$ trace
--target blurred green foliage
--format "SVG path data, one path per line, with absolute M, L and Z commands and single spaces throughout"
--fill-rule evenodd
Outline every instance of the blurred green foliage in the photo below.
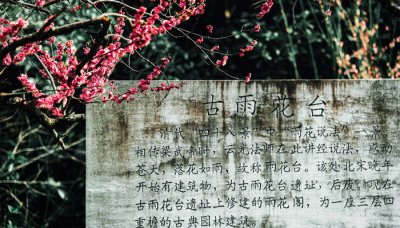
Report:
M 217 42 L 222 51 L 234 53 L 255 39 L 259 42 L 254 51 L 242 58 L 236 57 L 231 58 L 226 68 L 228 72 L 243 79 L 249 71 L 253 73 L 253 79 L 318 79 L 357 78 L 354 74 L 346 75 L 338 57 L 343 59 L 346 54 L 352 56 L 361 48 L 359 39 L 363 36 L 360 26 L 353 25 L 364 20 L 367 24 L 367 33 L 373 33 L 373 29 L 377 28 L 376 32 L 369 37 L 367 50 L 364 55 L 374 55 L 372 48 L 375 43 L 380 51 L 375 55 L 378 60 L 368 63 L 378 67 L 382 78 L 394 76 L 389 72 L 391 67 L 398 72 L 400 66 L 396 65 L 399 61 L 399 42 L 395 40 L 400 36 L 399 26 L 399 18 L 394 15 L 378 1 L 369 0 L 365 1 L 344 1 L 340 6 L 336 0 L 333 6 L 325 1 L 290 0 L 290 1 L 276 0 L 272 9 L 263 19 L 258 21 L 255 16 L 258 11 L 257 4 L 251 5 L 260 1 L 214 1 L 207 1 L 207 11 L 204 17 L 191 21 L 185 25 L 186 29 L 199 34 L 206 34 L 206 25 L 211 24 L 215 27 L 215 37 L 221 37 L 239 33 L 231 38 Z M 154 41 L 149 47 L 145 48 L 141 54 L 150 60 L 155 61 L 168 55 L 173 56 L 173 60 L 167 71 L 169 79 L 195 80 L 200 79 L 230 79 L 207 62 L 204 54 L 190 41 L 184 38 L 177 38 L 165 36 Z M 143 78 L 147 72 L 134 72 L 122 63 L 112 76 L 116 79 L 136 79 Z M 137 56 L 132 56 L 130 60 L 131 68 L 136 69 L 147 69 L 151 66 Z M 259 33 L 240 33 L 241 27 L 252 28 L 258 22 L 263 27 Z M 352 59 L 351 64 L 355 64 L 359 71 L 362 64 L 360 59 Z M 204 46 L 211 48 L 216 42 L 205 39 Z M 384 51 L 382 49 L 394 42 L 394 47 Z M 221 56 L 209 54 L 213 60 L 218 60 Z M 330 16 L 326 13 L 331 10 Z M 173 32 L 174 36 L 180 33 Z M 371 77 L 378 75 L 374 73 Z
M 259 22 L 256 18 L 258 1 L 207 0 L 207 13 L 202 17 L 196 18 L 185 24 L 184 28 L 198 34 L 206 34 L 206 25 L 211 24 L 215 27 L 213 36 L 218 37 L 233 35 L 227 39 L 216 41 L 205 39 L 204 46 L 210 48 L 218 43 L 222 52 L 234 53 L 255 39 L 259 42 L 254 51 L 244 57 L 230 57 L 226 70 L 232 75 L 243 78 L 251 71 L 254 79 L 289 79 L 361 78 L 379 74 L 382 77 L 395 77 L 400 70 L 399 47 L 399 20 L 377 1 L 344 1 L 343 5 L 335 5 L 331 6 L 323 1 L 295 0 L 286 1 L 276 0 L 271 12 Z M 64 127 L 66 144 L 72 146 L 66 151 L 61 151 L 52 135 L 22 111 L 13 107 L 3 106 L 0 115 L 0 227 L 85 227 L 85 186 L 84 123 Z M 172 31 L 172 36 L 161 36 L 140 52 L 121 60 L 111 77 L 115 79 L 141 79 L 152 70 L 152 62 L 156 63 L 163 57 L 171 55 L 173 60 L 166 69 L 166 79 L 196 80 L 201 79 L 212 80 L 231 79 L 211 65 L 207 58 L 190 40 L 180 37 L 180 33 Z M 0 17 L 28 17 L 31 24 L 41 24 L 45 16 L 23 8 L 0 5 Z M 95 31 L 76 31 L 60 40 L 72 39 L 79 46 L 83 46 Z M 93 17 L 99 14 L 94 10 L 84 9 L 76 15 L 68 14 L 59 24 Z M 28 72 L 32 75 L 37 74 L 36 62 L 28 61 L 24 65 L 13 68 L 10 74 L 16 77 L 19 73 Z M 253 28 L 257 22 L 263 27 L 259 33 L 240 33 L 240 28 Z M 209 53 L 209 57 L 214 61 L 221 58 L 220 55 Z M 82 105 L 77 104 L 77 110 L 83 112 Z
M 49 131 L 29 118 L 24 112 L 18 110 L 11 112 L 12 108 L 4 107 L 0 114 L 0 200 L 0 227 L 14 228 L 19 227 L 84 227 L 85 178 L 84 129 L 84 123 L 76 123 L 64 129 L 66 134 L 64 139 L 67 143 L 68 149 L 64 151 L 59 148 L 56 141 Z

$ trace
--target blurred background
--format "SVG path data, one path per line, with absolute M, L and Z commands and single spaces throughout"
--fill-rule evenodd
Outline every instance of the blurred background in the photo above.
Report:
M 207 0 L 206 15 L 192 19 L 183 25 L 184 29 L 191 31 L 195 34 L 206 34 L 206 26 L 210 24 L 214 26 L 213 37 L 230 37 L 219 41 L 205 39 L 203 45 L 209 48 L 217 44 L 222 52 L 233 53 L 244 47 L 253 40 L 257 40 L 258 44 L 252 52 L 243 57 L 231 57 L 225 69 L 229 74 L 242 79 L 251 71 L 253 80 L 288 79 L 353 79 L 398 78 L 400 73 L 400 59 L 399 50 L 400 36 L 399 12 L 383 3 L 388 1 L 357 0 L 343 1 L 275 0 L 271 11 L 262 20 L 257 20 L 256 15 L 262 2 L 245 0 Z M 0 227 L 85 227 L 85 126 L 82 122 L 60 127 L 65 134 L 64 140 L 68 149 L 62 152 L 52 134 L 20 109 L 1 103 L 0 118 Z M 172 36 L 166 35 L 155 40 L 140 53 L 144 58 L 129 56 L 118 64 L 111 78 L 117 80 L 136 80 L 145 77 L 152 68 L 151 62 L 156 62 L 169 55 L 173 58 L 165 71 L 166 78 L 170 80 L 219 80 L 232 78 L 222 73 L 206 60 L 207 56 L 199 50 L 191 41 L 172 32 Z M 42 23 L 41 15 L 37 15 L 28 10 L 0 2 L 0 17 L 15 17 L 29 15 L 30 24 Z M 8 69 L 6 78 L 1 80 L 0 89 L 12 86 L 16 76 L 23 72 L 38 74 L 33 62 Z M 77 42 L 87 40 L 90 34 L 76 31 L 64 39 L 72 39 Z M 69 19 L 89 18 L 91 14 L 96 15 L 93 10 L 82 10 Z M 259 22 L 262 30 L 258 33 L 251 32 L 241 33 L 242 28 L 251 30 Z M 85 108 L 83 104 L 75 103 L 76 113 L 83 113 Z M 216 60 L 222 57 L 209 52 L 209 57 Z

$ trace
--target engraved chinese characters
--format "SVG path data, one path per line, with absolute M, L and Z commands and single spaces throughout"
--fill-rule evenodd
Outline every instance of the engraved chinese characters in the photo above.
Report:
M 88 106 L 87 205 L 87 226 L 92 227 L 263 227 L 311 227 L 315 224 L 326 226 L 351 226 L 360 227 L 399 224 L 399 151 L 398 132 L 399 120 L 398 83 L 391 81 L 287 81 L 242 83 L 233 81 L 215 82 L 195 82 L 187 81 L 181 90 L 170 94 L 166 98 L 151 95 L 122 106 L 102 104 Z

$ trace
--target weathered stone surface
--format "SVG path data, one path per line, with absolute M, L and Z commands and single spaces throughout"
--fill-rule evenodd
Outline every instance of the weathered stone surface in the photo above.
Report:
M 165 94 L 150 94 L 127 104 L 92 104 L 87 106 L 87 164 L 86 219 L 87 227 L 139 227 L 139 221 L 143 218 L 143 227 L 168 227 L 168 218 L 172 227 L 179 227 L 177 220 L 182 218 L 182 227 L 211 227 L 246 227 L 398 227 L 400 223 L 400 187 L 399 98 L 400 86 L 399 81 L 354 81 L 329 80 L 325 81 L 255 81 L 248 84 L 238 81 L 184 81 L 182 89 Z M 121 82 L 119 87 L 126 87 L 134 82 Z

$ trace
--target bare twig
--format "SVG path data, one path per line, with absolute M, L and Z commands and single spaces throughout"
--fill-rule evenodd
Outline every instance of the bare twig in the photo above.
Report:
M 56 152 L 56 150 L 54 149 L 46 153 L 43 153 L 28 161 L 18 166 L 17 166 L 8 172 L 2 175 L 2 177 L 7 175 L 11 173 L 26 167 L 27 166 L 33 163 Z
M 57 140 L 58 144 L 60 145 L 63 150 L 66 150 L 66 146 L 63 140 L 63 139 L 57 131 L 53 128 L 51 128 L 51 131 L 53 135 Z
M 43 8 L 45 8 L 54 4 L 62 2 L 65 2 L 67 0 L 52 0 L 54 1 L 46 2 L 43 6 Z
M 56 129 L 57 126 L 63 123 L 70 123 L 80 121 L 84 119 L 85 118 L 84 114 L 72 114 L 68 116 L 59 118 L 52 118 L 47 115 L 39 109 L 32 104 L 23 104 L 23 99 L 19 98 L 20 97 L 16 97 L 14 98 L 9 100 L 10 103 L 14 105 L 18 105 L 31 115 L 34 118 L 43 126 L 51 132 L 56 139 L 58 143 L 64 151 L 67 148 L 63 140 L 63 136 L 58 133 Z
M 5 122 L 11 119 L 17 114 L 19 110 L 17 109 L 14 113 L 9 116 L 5 117 L 3 116 L 2 118 L 0 115 L 0 123 Z
M 52 0 L 54 1 L 50 1 L 46 3 L 45 3 L 43 7 L 45 8 L 51 5 L 62 2 L 67 1 L 65 0 Z
M 0 184 L 7 184 L 24 185 L 53 185 L 55 184 L 48 181 L 29 181 L 13 180 L 0 180 Z
M 2 190 L 9 194 L 19 205 L 20 206 L 22 207 L 23 206 L 23 202 L 20 200 L 19 200 L 17 196 L 10 191 L 4 188 L 0 188 Z
M 11 173 L 24 168 L 34 163 L 39 160 L 40 160 L 57 152 L 60 151 L 60 150 L 55 147 L 49 151 L 45 153 L 43 153 L 31 159 L 30 160 L 15 167 L 11 170 L 1 175 L 0 177 L 2 177 L 6 176 Z M 64 150 L 69 149 L 74 146 L 84 141 L 86 139 L 82 138 L 68 145 L 65 145 L 65 149 L 62 150 Z
M 18 5 L 25 8 L 32 9 L 48 14 L 51 14 L 51 12 L 41 7 L 37 6 L 33 4 L 27 3 L 22 1 L 14 0 L 8 0 L 5 2 L 12 4 Z
M 177 31 L 178 31 L 188 39 L 197 47 L 199 48 L 201 52 L 205 55 L 206 59 L 219 71 L 225 75 L 229 77 L 234 79 L 238 80 L 240 79 L 236 77 L 221 69 L 221 67 L 217 66 L 207 53 L 206 53 L 200 45 L 195 42 L 197 41 L 194 40 L 187 34 L 183 31 L 178 28 L 177 27 Z
M 123 2 L 112 0 L 100 0 L 96 1 L 84 1 L 92 5 L 96 6 L 97 4 L 104 3 L 116 4 L 124 7 L 128 9 L 132 10 L 136 12 L 138 9 L 127 4 L 126 4 Z
M 8 67 L 9 66 L 6 66 L 2 68 L 0 72 L 0 79 L 1 77 L 5 71 Z
M 16 154 L 17 151 L 21 143 L 23 142 L 24 138 L 25 138 L 30 135 L 35 133 L 36 132 L 41 128 L 39 127 L 35 128 L 29 130 L 25 132 L 19 132 L 18 139 L 17 137 L 17 142 L 16 142 L 14 147 L 12 151 L 12 154 Z

